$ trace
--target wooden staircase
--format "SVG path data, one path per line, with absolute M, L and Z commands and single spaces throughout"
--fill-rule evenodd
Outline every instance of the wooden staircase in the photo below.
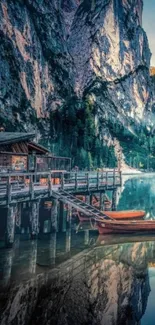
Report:
M 104 213 L 103 213 L 96 208 L 84 202 L 67 192 L 61 190 L 58 192 L 52 192 L 57 199 L 67 204 L 68 204 L 74 208 L 88 216 L 96 218 L 96 219 L 99 218 L 110 220 L 112 220 L 114 219 L 110 217 Z

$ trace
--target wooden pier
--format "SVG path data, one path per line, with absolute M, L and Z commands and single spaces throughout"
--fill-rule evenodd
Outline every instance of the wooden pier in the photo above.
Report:
M 0 173 L 0 207 L 7 210 L 6 218 L 7 220 L 5 237 L 6 247 L 11 247 L 14 242 L 15 227 L 18 226 L 19 230 L 23 204 L 29 204 L 30 234 L 30 239 L 36 239 L 39 231 L 39 212 L 40 202 L 45 201 L 45 200 L 51 202 L 50 232 L 53 230 L 58 232 L 58 224 L 62 226 L 60 231 L 65 231 L 67 223 L 70 218 L 72 208 L 79 210 L 87 215 L 91 215 L 95 217 L 103 213 L 91 205 L 91 201 L 90 199 L 93 194 L 98 193 L 102 201 L 102 195 L 107 191 L 113 191 L 112 199 L 113 198 L 112 206 L 115 207 L 115 193 L 117 188 L 122 186 L 122 174 L 117 170 L 108 170 L 104 172 L 68 172 L 54 171 L 31 173 L 24 172 L 8 173 Z M 87 203 L 85 203 L 75 197 L 80 194 L 87 197 Z M 64 216 L 63 209 L 64 204 L 68 206 L 68 217 Z M 61 208 L 57 209 L 59 204 L 62 204 Z M 58 209 L 59 211 L 59 222 L 58 219 Z M 103 207 L 103 201 L 101 205 Z
M 71 172 L 71 157 L 57 157 L 46 148 L 35 142 L 35 134 L 30 133 L 8 132 L 0 132 L 0 220 L 1 224 L 0 231 L 0 240 L 5 240 L 6 247 L 13 246 L 15 234 L 28 234 L 29 238 L 33 240 L 37 238 L 39 232 L 42 233 L 47 232 L 52 234 L 53 230 L 62 232 L 71 230 L 71 216 L 77 210 L 90 216 L 97 217 L 105 207 L 105 191 L 112 191 L 112 208 L 116 209 L 116 189 L 122 185 L 122 177 L 121 172 L 115 169 L 101 172 L 77 172 L 77 166 L 75 172 Z M 92 198 L 97 195 L 99 203 L 98 210 L 93 204 Z M 79 200 L 78 195 L 81 196 L 83 201 Z

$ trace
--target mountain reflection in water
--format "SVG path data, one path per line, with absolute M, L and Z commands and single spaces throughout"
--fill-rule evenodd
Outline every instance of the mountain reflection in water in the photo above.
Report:
M 151 218 L 155 219 L 155 174 L 150 175 L 150 176 L 146 175 L 146 176 L 133 177 L 133 178 L 128 180 L 125 182 L 125 177 L 124 180 L 125 183 L 123 188 L 122 189 L 118 189 L 118 199 L 117 210 L 145 210 L 146 212 L 146 218 Z
M 0 325 L 105 325 L 154 325 L 155 313 L 153 304 L 155 297 L 155 236 L 99 236 L 82 225 L 75 234 L 74 223 L 72 229 L 68 229 L 65 233 L 42 234 L 37 241 L 22 241 L 22 236 L 16 238 L 14 249 L 0 249 Z M 124 182 L 123 189 L 118 189 L 117 198 L 117 210 L 135 209 L 146 210 L 147 218 L 153 218 L 155 214 L 155 177 L 148 177 L 139 176 Z
M 83 251 L 79 252 L 74 251 L 66 261 L 57 264 L 53 267 L 49 269 L 48 264 L 42 267 L 41 259 L 44 252 L 44 246 L 37 247 L 37 242 L 27 242 L 26 248 L 22 247 L 20 254 L 20 246 L 8 251 L 3 257 L 3 279 L 1 279 L 1 293 L 0 306 L 1 310 L 0 315 L 0 324 L 20 324 L 24 325 L 33 324 L 57 324 L 61 325 L 80 324 L 94 324 L 111 325 L 120 324 L 138 325 L 146 310 L 150 289 L 148 268 L 154 266 L 155 258 L 155 241 L 141 242 L 137 236 L 137 242 L 123 243 L 120 244 L 121 237 L 117 237 L 115 244 L 107 245 L 103 245 L 102 237 L 98 237 L 94 246 L 90 248 L 87 246 Z M 85 238 L 83 233 L 78 240 L 82 242 Z M 28 279 L 22 280 L 23 274 L 27 275 Z M 47 262 L 51 257 L 53 262 L 53 256 L 46 256 Z M 10 252 L 14 252 L 13 257 Z M 151 236 L 148 240 L 152 240 Z

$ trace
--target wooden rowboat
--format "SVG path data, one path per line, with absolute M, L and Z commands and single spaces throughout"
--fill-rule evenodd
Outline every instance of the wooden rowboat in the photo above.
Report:
M 155 220 L 133 220 L 127 221 L 107 220 L 101 219 L 103 220 L 97 219 L 96 218 L 99 234 L 110 234 L 110 233 L 114 234 L 118 234 L 140 233 L 149 233 L 154 232 L 155 234 Z
M 133 211 L 127 210 L 129 211 L 103 211 L 101 212 L 113 219 L 118 220 L 136 220 L 143 219 L 145 215 L 145 211 L 141 210 L 142 211 Z M 81 213 L 77 213 L 78 215 L 79 220 L 82 222 L 89 221 L 90 219 L 90 217 L 86 216 L 85 215 Z
M 143 219 L 146 213 L 144 212 L 146 211 L 140 210 L 135 211 L 129 210 L 125 211 L 101 211 L 113 219 L 118 220 L 128 220 L 135 219 L 133 220 L 138 219 Z

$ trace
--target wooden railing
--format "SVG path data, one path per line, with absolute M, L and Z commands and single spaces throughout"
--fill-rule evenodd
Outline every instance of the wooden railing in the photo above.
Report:
M 111 171 L 101 172 L 54 172 L 30 173 L 12 173 L 4 174 L 0 173 L 0 196 L 5 195 L 7 198 L 8 205 L 11 201 L 11 197 L 17 193 L 20 195 L 25 192 L 29 192 L 30 199 L 34 199 L 35 192 L 40 191 L 48 191 L 50 197 L 52 195 L 52 191 L 65 190 L 69 190 L 70 192 L 91 191 L 99 191 L 103 189 L 107 189 L 114 188 L 121 185 L 122 181 L 122 176 L 120 171 L 114 170 L 113 171 L 109 170 Z

